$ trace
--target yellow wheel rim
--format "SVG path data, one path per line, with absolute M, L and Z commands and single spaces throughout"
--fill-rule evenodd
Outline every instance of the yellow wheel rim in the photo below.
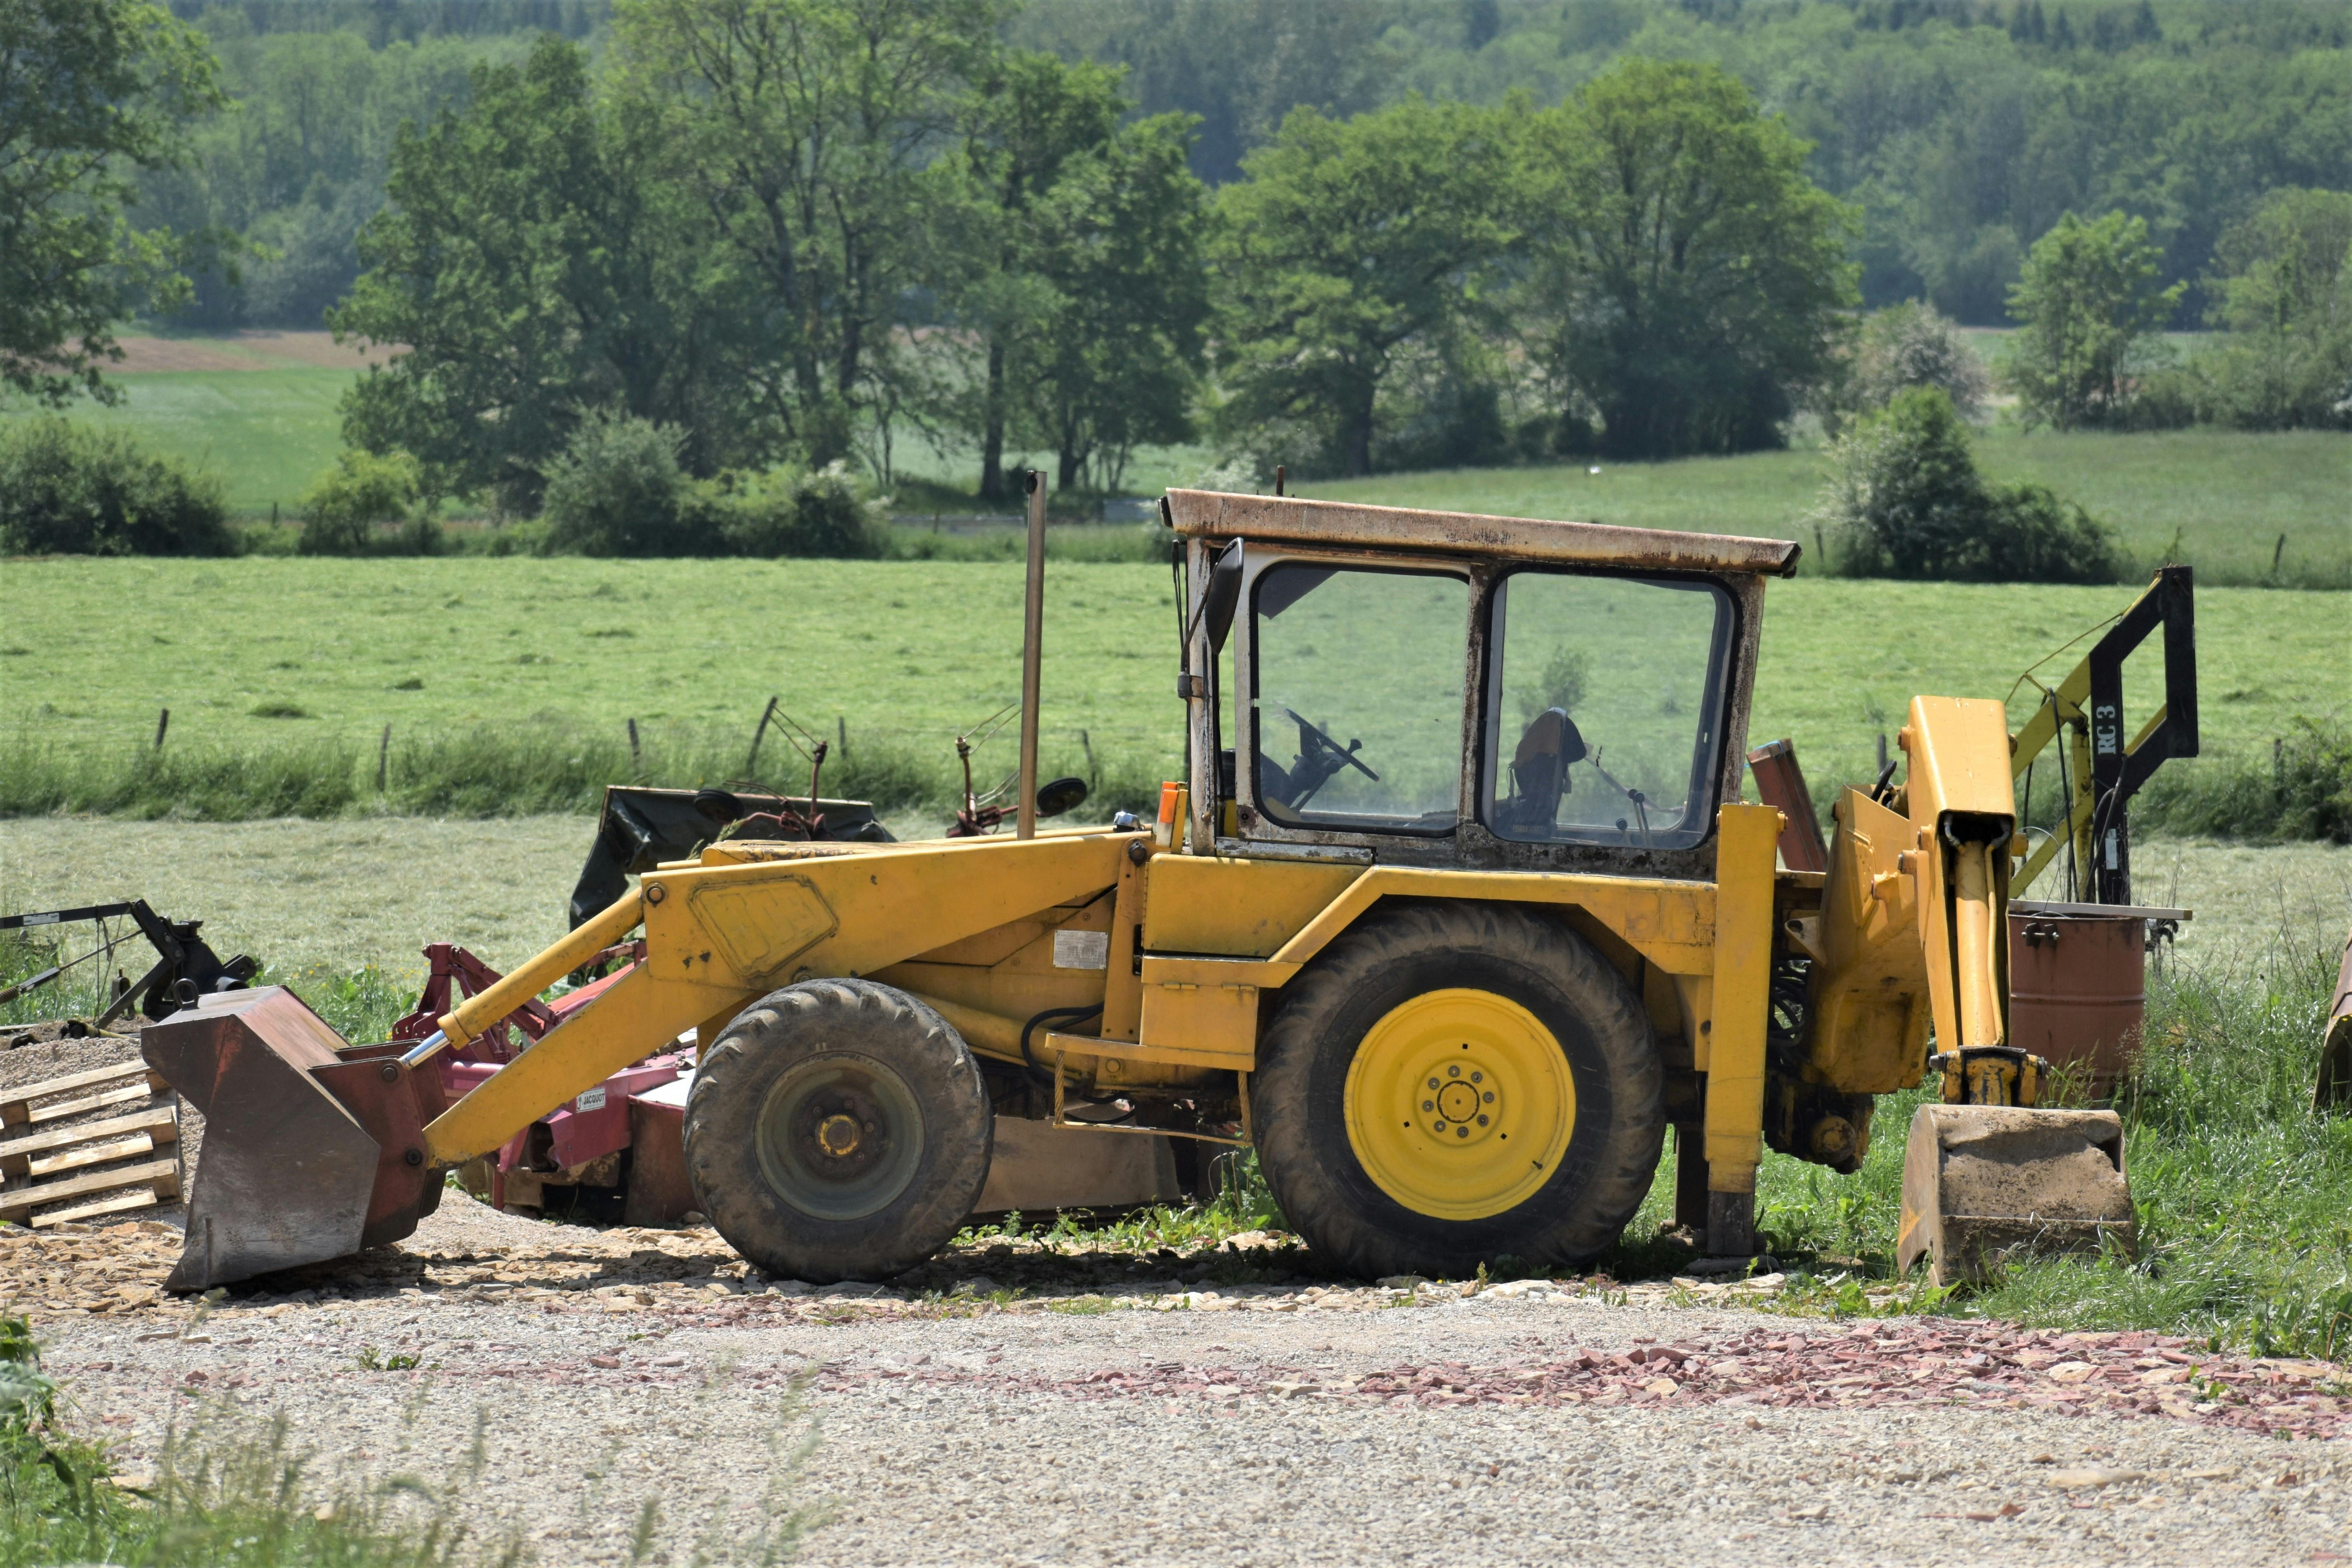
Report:
M 1574 1085 L 1565 1056 L 1551 1031 L 1526 1009 L 1496 992 L 1449 988 L 1416 996 L 1390 1011 L 1369 1030 L 1350 1064 L 1343 1099 L 1350 1147 L 1374 1183 L 1393 1200 L 1417 1213 L 1444 1219 L 1472 1220 L 1507 1211 L 1535 1194 L 1558 1168 L 1570 1140 L 1576 1112 Z

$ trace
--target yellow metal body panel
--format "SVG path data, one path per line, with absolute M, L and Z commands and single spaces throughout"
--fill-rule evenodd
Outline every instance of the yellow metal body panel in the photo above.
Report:
M 1042 1061 L 1052 1051 L 1064 1054 L 1079 1077 L 1095 1076 L 1108 1088 L 1146 1082 L 1154 1083 L 1200 1082 L 1212 1071 L 1254 1071 L 1255 1048 L 1222 1056 L 1200 1043 L 1157 1047 L 1088 1036 L 1041 1031 L 1042 1044 L 1032 1043 Z
M 1349 1145 L 1375 1186 L 1413 1213 L 1468 1221 L 1505 1212 L 1530 1197 L 1551 1177 L 1570 1146 L 1577 1113 L 1573 1079 L 1558 1040 L 1528 1009 L 1494 992 L 1451 987 L 1411 998 L 1390 1011 L 1369 1030 L 1350 1062 L 1341 1102 Z
M 1140 1041 L 1149 1046 L 1182 1049 L 1210 1057 L 1240 1061 L 1254 1071 L 1263 985 L 1254 965 L 1218 964 L 1214 961 L 1155 960 L 1146 957 L 1142 989 Z
M 1847 1092 L 1885 1093 L 1916 1083 L 1923 1068 L 1928 1015 L 1927 972 L 1920 943 L 1916 882 L 1900 872 L 1898 860 L 1916 837 L 1909 820 L 1849 788 L 1832 808 L 1835 826 L 1816 936 L 1819 954 L 1811 982 L 1808 1078 Z
M 1766 1043 L 1772 961 L 1775 944 L 1775 869 L 1782 814 L 1770 807 L 1728 804 L 1719 807 L 1712 1004 L 1705 1033 L 1709 1043 L 1704 1133 L 1709 1190 L 1728 1193 L 1752 1192 L 1760 1158 Z
M 1267 961 L 1267 971 L 1283 984 L 1382 897 L 1450 898 L 1537 904 L 1580 909 L 1669 975 L 1712 973 L 1716 938 L 1716 889 L 1708 884 L 1672 881 L 1527 872 L 1476 872 L 1377 866 L 1365 872 Z
M 697 965 L 722 962 L 739 983 L 765 989 L 786 984 L 803 968 L 815 975 L 863 976 L 1061 905 L 1089 899 L 1117 883 L 1117 863 L 1129 835 L 1097 834 L 873 846 L 855 855 L 783 862 L 711 866 L 658 872 L 645 878 L 649 963 L 687 978 Z M 774 895 L 798 914 L 809 910 L 812 893 L 833 915 L 831 930 L 778 959 L 782 945 L 761 953 L 759 966 L 736 968 L 722 942 L 707 942 L 695 908 L 705 889 L 722 887 L 733 897 Z M 656 887 L 667 890 L 662 902 L 653 902 Z
M 1270 957 L 1368 871 L 1362 866 L 1218 857 L 1163 856 L 1149 863 L 1150 913 L 1145 924 L 1145 947 L 1151 952 Z
M 1118 880 L 1115 887 L 1103 1015 L 1097 1030 L 1103 1037 L 1124 1041 L 1138 1039 L 1141 1004 L 1140 959 L 1147 915 L 1150 859 L 1137 864 L 1132 850 L 1120 861 Z
M 1083 902 L 1045 910 L 873 972 L 868 977 L 906 990 L 1024 1020 L 1047 1009 L 1096 1005 L 1103 1000 L 1114 904 L 1109 888 Z M 1103 965 L 1065 963 L 1059 939 L 1066 933 L 1092 933 L 1103 937 Z

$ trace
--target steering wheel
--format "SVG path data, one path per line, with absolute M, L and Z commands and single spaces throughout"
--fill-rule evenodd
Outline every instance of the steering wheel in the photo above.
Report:
M 1356 754 L 1361 745 L 1360 739 L 1353 739 L 1344 747 L 1325 731 L 1292 709 L 1284 707 L 1284 714 L 1297 725 L 1301 734 L 1302 750 L 1311 754 L 1318 747 L 1328 751 L 1331 756 L 1377 782 L 1381 776 L 1358 758 Z
M 1286 706 L 1281 711 L 1298 727 L 1300 756 L 1287 776 L 1292 793 L 1285 803 L 1295 810 L 1302 807 L 1320 788 L 1345 768 L 1352 768 L 1377 783 L 1381 776 L 1355 756 L 1361 744 L 1360 738 L 1344 747 L 1314 723 Z

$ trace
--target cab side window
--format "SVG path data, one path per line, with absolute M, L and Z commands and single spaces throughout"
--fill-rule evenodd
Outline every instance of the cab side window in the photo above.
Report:
M 1727 595 L 1710 584 L 1521 570 L 1499 583 L 1495 598 L 1486 761 L 1488 824 L 1498 836 L 1528 841 L 1596 842 L 1662 849 L 1685 848 L 1704 839 L 1713 812 L 1724 674 L 1733 617 Z
M 1354 831 L 1450 832 L 1458 817 L 1463 753 L 1464 672 L 1467 654 L 1468 583 L 1454 575 L 1286 563 L 1269 568 L 1257 579 L 1253 595 L 1255 798 L 1274 822 Z

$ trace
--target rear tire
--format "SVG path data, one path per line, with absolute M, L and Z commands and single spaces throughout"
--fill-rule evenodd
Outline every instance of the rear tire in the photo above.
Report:
M 1662 1068 L 1647 1014 L 1630 985 L 1589 943 L 1559 925 L 1516 908 L 1459 904 L 1408 906 L 1377 915 L 1342 936 L 1294 983 L 1262 1046 L 1252 1092 L 1255 1142 L 1265 1175 L 1287 1219 L 1316 1250 L 1361 1278 L 1409 1273 L 1459 1277 L 1506 1254 L 1535 1267 L 1588 1260 L 1614 1243 L 1652 1186 L 1663 1142 Z
M 888 1278 L 926 1260 L 948 1241 L 971 1212 L 987 1176 L 992 1151 L 992 1114 L 979 1067 L 962 1039 L 932 1009 L 900 990 L 866 980 L 821 979 L 777 990 L 741 1012 L 701 1058 L 686 1109 L 683 1138 L 688 1176 L 698 1204 L 725 1240 L 767 1273 L 820 1283 Z

